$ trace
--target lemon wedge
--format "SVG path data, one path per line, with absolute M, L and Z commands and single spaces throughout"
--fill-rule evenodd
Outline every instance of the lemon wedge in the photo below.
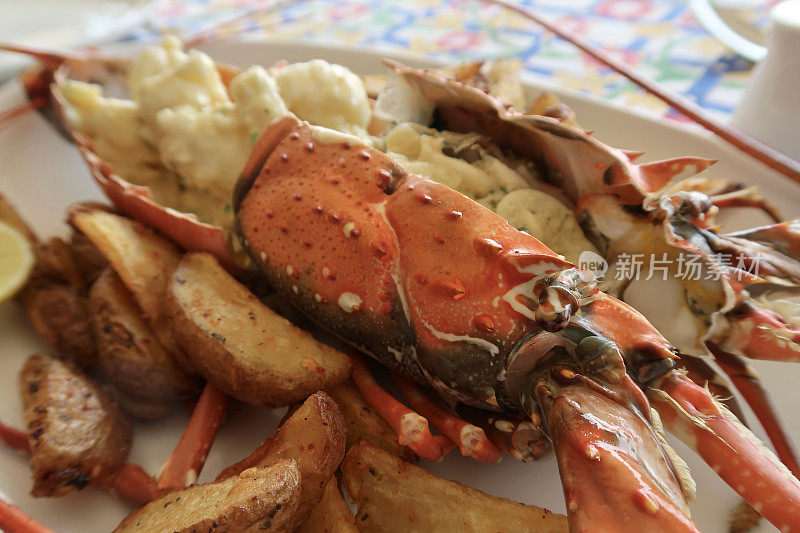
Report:
M 22 288 L 30 276 L 35 263 L 35 258 L 32 245 L 22 233 L 10 225 L 0 221 L 0 304 L 12 297 Z

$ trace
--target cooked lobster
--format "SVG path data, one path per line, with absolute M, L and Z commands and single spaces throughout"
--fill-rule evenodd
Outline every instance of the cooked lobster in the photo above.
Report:
M 435 389 L 445 399 L 500 413 L 523 413 L 552 442 L 558 459 L 573 530 L 694 530 L 685 510 L 693 489 L 684 466 L 661 436 L 661 421 L 696 450 L 736 490 L 775 525 L 786 530 L 800 527 L 800 484 L 714 397 L 677 369 L 680 354 L 635 309 L 600 291 L 590 276 L 487 209 L 447 187 L 405 171 L 383 153 L 351 137 L 333 135 L 291 118 L 272 125 L 261 137 L 233 193 L 237 228 L 252 258 L 271 284 L 309 317 L 399 374 Z M 506 148 L 539 158 L 570 192 L 583 197 L 590 192 L 611 194 L 628 203 L 662 188 L 673 174 L 664 168 L 705 167 L 706 162 L 689 158 L 658 166 L 635 167 L 622 152 L 609 150 L 580 132 L 549 118 L 512 115 L 477 91 L 417 71 L 401 70 L 434 104 L 445 129 L 480 132 Z M 570 147 L 578 143 L 596 145 L 595 158 L 571 159 Z
M 800 530 L 800 483 L 709 391 L 691 380 L 678 350 L 634 308 L 602 291 L 593 277 L 487 209 L 443 185 L 405 171 L 400 164 L 361 140 L 287 118 L 274 122 L 258 140 L 233 194 L 237 232 L 254 263 L 276 289 L 316 322 L 412 382 L 430 387 L 451 404 L 460 403 L 519 422 L 511 440 L 512 451 L 523 457 L 535 456 L 552 443 L 559 462 L 572 530 L 695 530 L 685 503 L 693 497 L 694 485 L 684 465 L 663 439 L 662 423 L 701 455 L 754 508 L 782 530 Z M 625 249 L 655 240 L 665 247 L 699 254 L 708 269 L 718 262 L 718 254 L 742 254 L 751 263 L 763 260 L 763 277 L 728 266 L 698 313 L 705 327 L 697 341 L 716 355 L 795 359 L 798 335 L 791 318 L 760 295 L 793 290 L 798 278 L 796 226 L 790 223 L 724 236 L 709 224 L 714 210 L 730 205 L 765 205 L 747 190 L 714 190 L 710 187 L 664 192 L 675 178 L 700 172 L 712 163 L 706 159 L 686 158 L 636 165 L 636 154 L 608 147 L 584 131 L 551 117 L 518 114 L 478 89 L 428 73 L 393 64 L 398 88 L 429 107 L 429 123 L 443 130 L 478 134 L 501 152 L 532 162 L 549 187 L 557 187 L 574 207 L 585 230 L 611 263 Z M 95 177 L 119 209 L 150 224 L 186 248 L 211 251 L 229 268 L 239 268 L 220 230 L 153 202 L 145 189 L 127 184 L 94 153 L 91 141 L 78 132 L 71 131 Z M 423 420 L 408 409 L 395 407 L 381 411 L 421 456 L 438 457 L 449 442 L 431 437 Z M 76 59 L 40 56 L 56 71 L 54 84 L 44 91 L 59 105 L 59 80 L 84 63 Z M 608 230 L 608 219 L 627 228 L 648 228 L 654 239 L 631 242 Z M 497 456 L 479 435 L 471 442 L 458 442 L 462 452 L 492 461 Z M 378 387 L 357 360 L 354 375 L 363 391 Z M 784 444 L 783 462 L 793 463 L 791 448 L 775 420 L 774 440 Z M 486 431 L 512 432 L 498 421 Z M 414 385 L 401 379 L 401 389 L 414 394 Z M 607 288 L 624 298 L 624 284 Z M 459 431 L 475 427 L 450 420 Z M 747 398 L 764 399 L 761 391 Z

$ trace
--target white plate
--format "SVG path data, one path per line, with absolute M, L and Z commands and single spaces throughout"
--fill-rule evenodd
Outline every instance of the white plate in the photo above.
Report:
M 102 198 L 74 148 L 52 130 L 37 114 L 28 114 L 0 133 L 0 188 L 19 209 L 41 235 L 64 234 L 65 207 L 77 201 Z M 639 115 L 591 98 L 554 89 L 574 108 L 582 125 L 595 131 L 598 138 L 617 147 L 647 151 L 648 159 L 692 154 L 718 159 L 713 174 L 759 184 L 786 216 L 800 216 L 800 189 L 762 165 L 698 130 L 683 128 L 670 121 Z M 36 500 L 27 495 L 30 485 L 28 466 L 23 458 L 0 446 L 0 493 L 46 524 L 62 532 L 108 531 L 113 528 L 129 509 L 98 488 L 60 499 Z M 522 464 L 508 457 L 493 467 L 451 454 L 443 463 L 422 465 L 434 472 L 493 494 L 565 512 L 555 460 L 550 456 L 538 462 Z M 294 61 L 322 58 L 345 65 L 360 74 L 381 72 L 380 57 L 390 56 L 423 67 L 425 63 L 408 57 L 339 47 L 281 42 L 267 43 L 217 43 L 206 48 L 215 59 L 244 66 L 252 64 L 269 65 L 279 59 Z M 34 336 L 14 303 L 0 309 L 0 337 L 2 344 L 0 366 L 0 419 L 15 425 L 22 425 L 21 407 L 17 391 L 16 375 L 26 355 L 45 346 Z M 235 406 L 211 451 L 200 481 L 209 481 L 224 467 L 246 455 L 273 430 L 283 411 Z M 699 498 L 692 506 L 693 518 L 703 531 L 726 533 L 728 513 L 740 500 L 691 450 L 676 442 L 676 450 L 687 460 L 697 481 Z M 176 414 L 162 421 L 138 425 L 131 460 L 140 463 L 148 472 L 155 472 L 170 453 L 186 422 L 186 415 Z M 792 435 L 800 435 L 800 396 L 796 394 L 800 365 L 756 362 Z M 0 111 L 23 102 L 23 96 L 15 81 L 0 88 Z M 530 92 L 540 90 L 544 84 L 529 79 Z M 758 531 L 774 531 L 766 522 Z
M 156 2 L 149 0 L 0 0 L 0 42 L 51 49 L 79 48 L 87 45 L 110 41 L 125 34 L 143 21 L 148 10 Z M 8 79 L 13 73 L 27 65 L 27 59 L 2 52 L 0 56 L 0 80 Z

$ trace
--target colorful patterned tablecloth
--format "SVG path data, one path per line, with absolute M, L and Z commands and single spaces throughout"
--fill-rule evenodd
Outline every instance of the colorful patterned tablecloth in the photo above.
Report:
M 369 0 L 309 0 L 305 1 L 249 0 L 165 0 L 156 6 L 150 26 L 136 33 L 132 38 L 145 39 L 164 32 L 186 35 L 211 28 L 216 35 L 227 37 L 243 31 L 268 38 L 297 38 L 320 42 L 335 42 L 387 49 L 399 49 L 450 60 L 519 56 L 528 72 L 549 78 L 566 87 L 592 93 L 622 104 L 681 119 L 658 99 L 644 93 L 631 83 L 581 53 L 570 44 L 552 36 L 518 15 L 476 0 L 413 0 L 391 1 Z M 725 118 L 732 113 L 744 89 L 753 64 L 725 47 L 696 22 L 685 0 L 517 0 L 522 4 L 612 52 L 666 86 L 689 96 L 705 108 Z M 750 1 L 742 14 L 757 25 L 765 25 L 768 9 L 775 1 Z M 246 13 L 251 15 L 234 23 L 222 24 Z

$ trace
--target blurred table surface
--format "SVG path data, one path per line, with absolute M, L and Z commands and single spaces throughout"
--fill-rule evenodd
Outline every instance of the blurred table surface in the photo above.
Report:
M 248 37 L 287 38 L 409 51 L 451 61 L 501 57 L 519 57 L 529 73 L 546 78 L 568 88 L 588 92 L 630 107 L 682 120 L 661 102 L 578 51 L 572 45 L 542 31 L 539 27 L 515 14 L 476 0 L 307 0 L 303 1 L 269 0 L 161 0 L 155 3 L 146 25 L 132 33 L 127 39 L 150 40 L 165 32 L 185 36 L 211 28 L 216 36 L 229 37 L 245 32 Z M 685 0 L 516 0 L 521 4 L 617 55 L 663 85 L 689 96 L 703 107 L 728 119 L 742 94 L 754 65 L 725 47 L 697 23 Z M 768 9 L 776 0 L 715 0 L 737 7 L 740 18 L 757 28 L 766 26 Z M 229 22 L 243 14 L 250 14 L 234 22 Z

